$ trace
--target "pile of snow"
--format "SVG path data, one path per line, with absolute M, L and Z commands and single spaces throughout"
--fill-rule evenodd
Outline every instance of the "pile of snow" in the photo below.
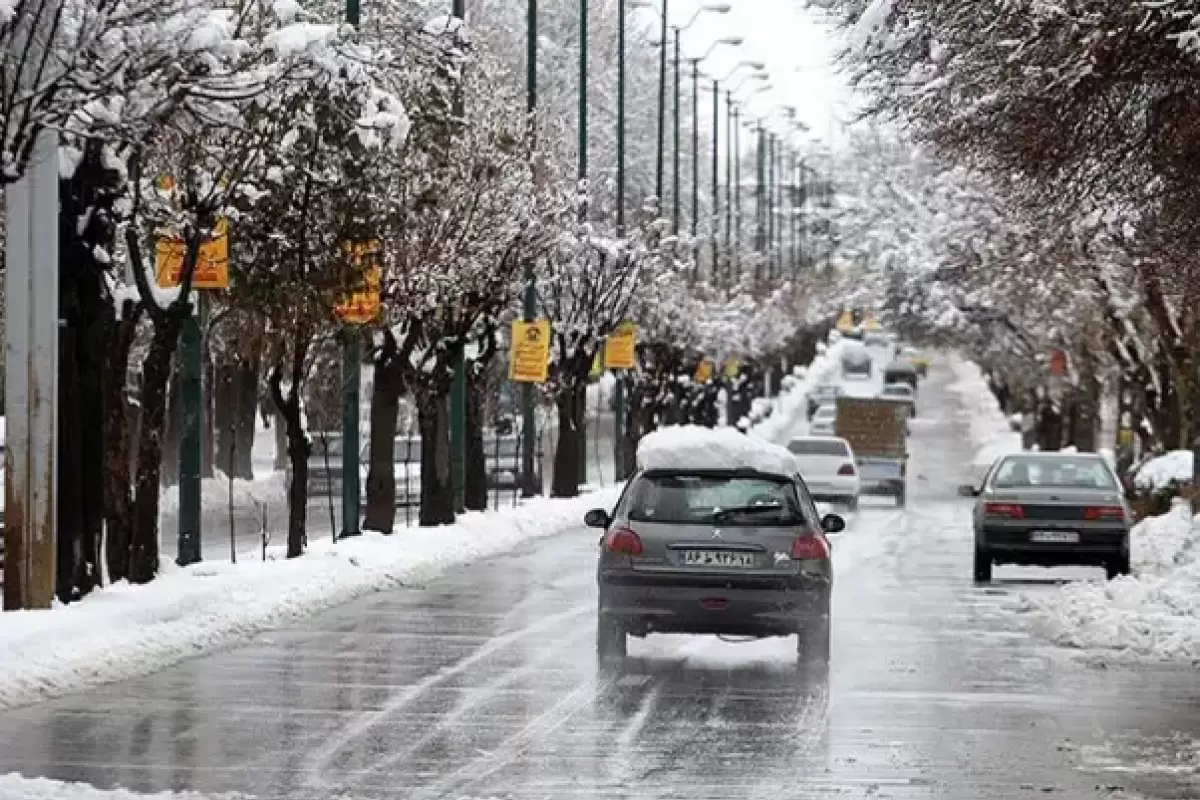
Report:
M 784 447 L 744 434 L 733 428 L 710 428 L 692 425 L 663 427 L 645 436 L 638 445 L 637 458 L 639 466 L 646 470 L 665 469 L 697 469 L 701 470 L 750 469 L 769 474 L 792 475 L 799 471 L 794 456 Z
M 280 547 L 268 552 L 266 562 L 204 563 L 181 569 L 164 564 L 164 574 L 146 587 L 119 583 L 97 592 L 78 603 L 45 611 L 8 612 L 0 615 L 0 709 L 18 706 L 81 689 L 150 673 L 184 659 L 236 643 L 257 634 L 373 592 L 426 582 L 450 567 L 506 551 L 526 541 L 580 527 L 583 514 L 592 507 L 611 507 L 618 497 L 618 488 L 570 499 L 537 498 L 513 509 L 463 515 L 454 525 L 429 529 L 409 528 L 394 536 L 370 533 L 345 541 L 313 543 L 303 558 L 286 560 Z
M 1103 583 L 1075 583 L 1047 596 L 1026 596 L 1022 610 L 1035 614 L 1038 628 L 1056 643 L 1074 648 L 1109 651 L 1143 659 L 1195 661 L 1200 658 L 1200 528 L 1187 503 L 1177 498 L 1170 513 L 1144 520 L 1132 530 L 1131 541 L 1134 574 Z
M 1023 450 L 1021 433 L 1012 430 L 1008 419 L 1001 410 L 998 402 L 988 385 L 978 365 L 962 358 L 955 354 L 950 357 L 950 366 L 957 380 L 948 388 L 960 396 L 969 425 L 972 442 L 976 449 L 973 463 L 975 467 L 985 467 L 994 462 L 996 458 Z
M 253 509 L 262 504 L 272 507 L 286 506 L 287 476 L 282 472 L 274 472 L 264 477 L 252 480 L 234 479 L 232 485 L 232 498 L 235 509 Z M 201 481 L 201 508 L 203 512 L 223 511 L 230 506 L 230 483 L 227 477 L 218 471 L 216 477 Z M 173 486 L 164 490 L 160 497 L 160 513 L 170 515 L 178 513 L 179 501 L 179 486 Z
M 65 782 L 41 778 L 27 778 L 14 773 L 0 776 L 0 800 L 205 800 L 205 796 L 192 792 L 166 792 L 147 795 L 120 789 L 109 791 L 97 789 L 85 783 Z
M 797 420 L 805 418 L 808 395 L 813 388 L 823 383 L 835 381 L 840 373 L 840 358 L 844 347 L 853 340 L 835 339 L 831 332 L 830 338 L 831 344 L 826 348 L 818 348 L 818 354 L 801 374 L 794 370 L 790 380 L 785 380 L 781 385 L 783 392 L 776 400 L 775 412 L 768 418 L 750 429 L 750 435 L 768 441 L 779 441 L 789 436 Z
M 1193 477 L 1193 453 L 1189 450 L 1175 450 L 1147 461 L 1136 472 L 1134 481 L 1137 488 L 1145 490 L 1160 490 L 1168 487 L 1174 482 L 1178 484 L 1190 483 Z

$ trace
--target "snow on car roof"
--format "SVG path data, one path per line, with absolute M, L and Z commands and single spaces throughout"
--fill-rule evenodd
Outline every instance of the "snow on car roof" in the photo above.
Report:
M 784 447 L 745 435 L 734 428 L 724 427 L 710 429 L 702 426 L 688 425 L 664 427 L 645 436 L 638 445 L 637 463 L 644 470 L 712 470 L 751 469 L 768 474 L 791 476 L 798 471 L 797 463 L 791 453 Z

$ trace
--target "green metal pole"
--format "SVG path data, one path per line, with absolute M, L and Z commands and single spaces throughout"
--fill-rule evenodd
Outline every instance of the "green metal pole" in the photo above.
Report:
M 661 25 L 659 77 L 657 134 L 656 147 L 656 207 L 657 213 L 660 217 L 664 207 L 664 169 L 666 93 L 668 36 L 668 14 L 669 0 L 661 0 Z
M 198 300 L 195 312 L 184 322 L 180 342 L 181 373 L 180 380 L 180 398 L 183 408 L 179 463 L 179 506 L 177 563 L 182 566 L 197 563 L 202 559 L 201 530 L 202 374 L 202 326 L 206 312 L 206 300 L 203 291 L 197 291 Z
M 760 124 L 757 129 L 756 175 L 755 200 L 756 215 L 754 245 L 755 251 L 755 280 L 760 281 L 764 279 L 765 240 L 764 217 L 765 210 L 764 195 L 765 145 L 765 132 Z
M 710 213 L 711 258 L 712 270 L 711 281 L 714 286 L 718 286 L 722 277 L 720 263 L 720 242 L 719 238 L 720 224 L 719 138 L 720 124 L 720 91 L 718 81 L 713 80 L 712 86 L 713 98 L 712 140 L 711 144 L 712 154 L 712 184 L 711 188 L 712 206 Z
M 579 50 L 580 54 L 579 61 L 578 156 L 578 182 L 581 187 L 586 185 L 589 170 L 588 157 L 588 40 L 588 0 L 580 0 Z M 578 472 L 581 484 L 587 483 L 588 465 L 588 435 L 586 421 L 587 410 L 585 393 L 584 408 L 581 413 L 583 420 L 583 429 L 580 434 L 582 442 L 578 455 Z M 587 222 L 587 204 L 586 197 L 580 208 L 580 223 Z
M 359 441 L 361 356 L 360 343 L 355 326 L 348 325 L 343 328 L 342 378 L 342 531 L 332 533 L 335 539 L 357 536 L 361 533 L 360 528 Z M 360 21 L 359 15 L 360 9 L 358 0 L 346 0 L 346 22 L 356 28 Z
M 681 210 L 680 193 L 681 179 L 680 122 L 680 98 L 681 32 L 679 28 L 674 28 L 674 62 L 673 69 L 674 81 L 673 152 L 673 190 L 672 194 L 673 210 L 673 219 L 672 232 L 678 238 L 680 231 Z
M 767 180 L 766 209 L 768 280 L 772 281 L 776 278 L 775 229 L 776 225 L 775 214 L 775 135 L 768 133 L 767 138 Z
M 733 202 L 733 182 L 734 178 L 733 167 L 735 156 L 733 149 L 734 136 L 733 132 L 734 118 L 732 92 L 726 91 L 725 172 L 725 209 L 724 246 L 726 262 L 726 279 L 732 285 L 734 281 L 735 267 L 734 269 L 735 255 L 732 250 L 732 234 L 734 207 Z
M 741 236 L 742 214 L 741 179 L 741 158 L 740 135 L 741 128 L 740 113 L 738 107 L 735 103 L 732 107 L 733 125 L 734 177 L 734 197 L 731 218 L 731 225 L 734 239 L 732 247 L 734 266 L 735 282 L 741 282 Z
M 450 471 L 454 510 L 458 515 L 465 511 L 466 394 L 465 341 L 459 340 L 452 345 L 452 377 L 450 394 L 449 425 Z M 465 19 L 465 0 L 452 0 L 452 16 L 457 19 Z M 465 112 L 462 95 L 460 90 L 455 97 L 455 117 L 462 121 Z
M 342 477 L 342 530 L 337 539 L 360 535 L 360 492 L 359 455 L 361 343 L 356 326 L 346 326 L 343 332 L 342 441 L 343 472 Z
M 535 386 L 529 383 L 523 383 L 521 399 L 522 409 L 522 494 L 526 497 L 540 495 L 543 489 L 535 463 L 536 451 Z M 529 143 L 531 156 L 536 146 L 537 72 L 538 9 L 536 0 L 528 0 L 527 11 L 527 118 Z M 537 310 L 537 296 L 533 261 L 526 255 L 523 265 L 523 278 L 525 286 L 523 300 L 523 319 L 527 322 L 534 322 Z M 581 145 L 580 162 L 586 176 L 586 130 L 580 130 Z M 586 26 L 587 10 L 585 1 L 582 5 L 582 25 Z M 581 75 L 586 75 L 586 52 L 580 51 L 584 64 L 581 68 Z M 586 111 L 585 100 L 581 100 L 581 105 Z M 586 216 L 586 203 L 582 213 Z
M 699 116 L 698 112 L 699 104 L 699 59 L 693 59 L 692 90 L 692 203 L 691 228 L 693 262 L 692 279 L 693 283 L 698 279 L 699 273 L 698 225 L 699 205 Z
M 618 239 L 625 237 L 625 112 L 626 94 L 625 71 L 626 45 L 626 0 L 618 0 L 618 87 L 617 130 L 617 204 L 616 223 Z M 624 460 L 625 419 L 626 413 L 624 388 L 622 376 L 618 374 L 614 390 L 614 471 L 618 481 L 627 478 Z

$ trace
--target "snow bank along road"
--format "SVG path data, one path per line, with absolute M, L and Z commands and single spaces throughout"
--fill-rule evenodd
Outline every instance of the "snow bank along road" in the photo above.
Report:
M 149 677 L 0 715 L 0 770 L 141 792 L 194 790 L 206 794 L 237 792 L 261 798 L 415 798 L 539 800 L 578 798 L 950 798 L 1200 798 L 1200 690 L 1193 670 L 1096 664 L 1030 635 L 1025 616 L 1012 611 L 1015 595 L 1055 591 L 1045 572 L 1000 572 L 995 586 L 975 588 L 970 578 L 969 504 L 954 493 L 972 458 L 965 411 L 945 367 L 936 367 L 921 391 L 921 418 L 914 422 L 909 510 L 865 504 L 835 546 L 834 652 L 828 676 L 797 673 L 789 639 L 739 644 L 704 638 L 634 639 L 624 673 L 601 678 L 593 663 L 595 533 L 582 529 L 437 578 L 426 586 L 374 595 L 228 652 L 191 661 Z

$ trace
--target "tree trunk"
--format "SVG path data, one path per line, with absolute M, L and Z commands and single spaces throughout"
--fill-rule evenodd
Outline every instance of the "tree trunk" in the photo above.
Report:
M 551 492 L 551 497 L 577 497 L 580 492 L 580 451 L 583 447 L 584 433 L 579 424 L 578 404 L 580 393 L 576 385 L 563 386 L 556 399 L 559 425 L 558 441 L 555 451 Z
M 215 478 L 215 469 L 228 470 L 228 460 L 222 460 L 219 465 L 215 462 L 215 427 L 214 390 L 216 378 L 215 364 L 207 352 L 202 352 L 201 366 L 201 478 Z
M 214 439 L 213 457 L 217 468 L 223 472 L 229 473 L 236 451 L 236 429 L 238 409 L 236 380 L 237 376 L 233 364 L 227 360 L 214 365 L 213 378 L 210 384 L 212 431 Z
M 255 443 L 258 413 L 258 390 L 261 365 L 261 353 L 255 352 L 250 358 L 239 361 L 235 373 L 237 377 L 235 383 L 236 413 L 233 421 L 234 429 L 233 443 L 235 448 L 233 461 L 234 467 L 233 477 L 249 480 L 254 478 L 253 448 Z
M 111 320 L 112 329 L 103 386 L 103 407 L 104 411 L 103 504 L 106 536 L 105 553 L 110 582 L 123 581 L 128 578 L 133 527 L 133 500 L 131 476 L 131 443 L 136 432 L 132 422 L 126 389 L 129 355 L 137 331 L 137 319 L 132 302 L 126 301 L 120 320 Z
M 485 397 L 486 381 L 482 378 L 468 378 L 466 401 L 466 432 L 464 469 L 465 487 L 464 505 L 466 510 L 477 511 L 488 510 L 488 473 L 484 437 Z
M 395 440 L 397 428 L 400 396 L 403 384 L 399 364 L 395 362 L 395 342 L 387 335 L 383 351 L 375 366 L 370 407 L 369 460 L 366 488 L 366 508 L 363 528 L 390 534 L 394 532 L 396 512 Z
M 66 604 L 76 598 L 75 580 L 83 559 L 81 548 L 83 532 L 81 413 L 82 409 L 79 382 L 80 365 L 78 355 L 78 316 L 75 308 L 69 308 L 64 315 L 67 325 L 61 329 L 59 338 L 58 439 L 55 459 L 58 486 L 56 499 L 57 517 L 55 593 L 60 603 Z
M 158 528 L 160 477 L 162 461 L 162 439 L 167 403 L 167 386 L 171 376 L 172 357 L 177 346 L 184 317 L 190 313 L 189 308 L 172 308 L 154 322 L 154 330 L 149 351 L 143 366 L 143 377 L 140 395 L 141 419 L 135 483 L 134 525 L 131 546 L 129 580 L 134 583 L 147 583 L 157 575 L 159 564 L 159 532 Z
M 303 554 L 307 544 L 307 502 L 308 466 L 311 448 L 302 425 L 298 393 L 292 391 L 283 406 L 283 413 L 286 428 L 291 479 L 288 488 L 288 521 L 287 558 L 296 558 Z
M 435 390 L 419 391 L 418 423 L 421 433 L 421 500 L 419 516 L 419 524 L 423 527 L 451 524 L 455 521 L 449 461 L 448 393 Z
M 283 471 L 287 469 L 289 464 L 288 453 L 288 442 L 286 428 L 286 422 L 282 414 L 272 403 L 273 410 L 272 414 L 275 446 L 274 466 L 276 471 Z

